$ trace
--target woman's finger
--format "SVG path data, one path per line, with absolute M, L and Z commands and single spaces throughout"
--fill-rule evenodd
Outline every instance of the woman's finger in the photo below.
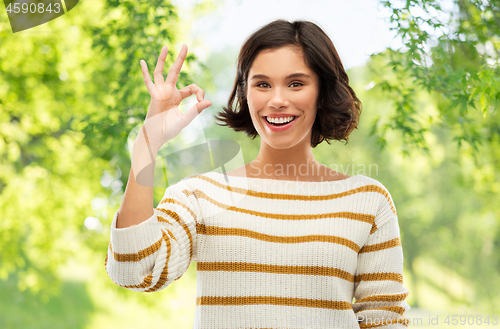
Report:
M 165 82 L 174 86 L 176 85 L 180 71 L 181 71 L 182 66 L 187 54 L 187 45 L 183 44 L 177 58 L 176 59 L 174 63 L 170 68 Z
M 182 115 L 181 123 L 182 121 L 182 129 L 183 129 L 199 114 L 205 109 L 212 105 L 211 101 L 207 100 L 204 100 L 204 101 L 197 103 L 184 113 L 180 114 Z
M 164 82 L 163 72 L 166 58 L 168 51 L 168 49 L 165 45 L 162 49 L 158 58 L 154 73 L 155 84 L 158 86 Z
M 144 81 L 149 92 L 151 93 L 154 87 L 154 85 L 152 81 L 147 67 L 147 63 L 143 60 L 140 61 L 140 62 L 142 70 Z
M 179 90 L 179 92 L 181 95 L 182 99 L 184 99 L 192 95 L 192 94 L 196 94 L 197 98 L 197 99 L 200 103 L 204 99 L 205 93 L 200 87 L 195 84 L 191 84 L 191 85 L 185 87 Z

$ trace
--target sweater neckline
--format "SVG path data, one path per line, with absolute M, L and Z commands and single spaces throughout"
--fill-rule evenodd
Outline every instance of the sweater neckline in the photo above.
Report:
M 230 180 L 239 181 L 245 181 L 254 183 L 269 184 L 296 184 L 304 186 L 305 185 L 326 185 L 338 183 L 342 183 L 343 184 L 352 180 L 357 177 L 359 177 L 362 175 L 354 175 L 344 179 L 339 180 L 325 181 L 309 181 L 289 180 L 285 180 L 266 178 L 261 178 L 248 176 L 242 177 L 244 176 L 234 176 L 225 174 L 218 172 L 210 172 L 215 174 L 224 181 Z
M 211 172 L 206 172 L 200 175 L 213 180 L 222 186 L 229 186 L 239 189 L 237 195 L 246 190 L 251 190 L 257 193 L 285 194 L 290 195 L 303 195 L 307 196 L 320 195 L 325 195 L 341 193 L 358 188 L 366 184 L 365 176 L 361 175 L 354 175 L 342 180 L 326 181 L 302 181 L 282 180 L 266 178 L 248 177 L 226 175 L 220 172 L 213 171 Z

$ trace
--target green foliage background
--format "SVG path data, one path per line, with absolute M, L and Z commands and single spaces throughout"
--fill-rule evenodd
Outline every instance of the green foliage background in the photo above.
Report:
M 0 328 L 133 328 L 165 324 L 174 328 L 191 328 L 194 308 L 196 264 L 175 284 L 156 294 L 139 294 L 115 286 L 103 270 L 111 218 L 120 205 L 130 166 L 127 142 L 130 133 L 144 118 L 149 100 L 138 62 L 144 58 L 152 72 L 162 45 L 169 46 L 168 67 L 173 61 L 192 21 L 179 19 L 177 9 L 165 1 L 134 2 L 85 0 L 63 17 L 23 33 L 12 34 L 6 14 L 0 15 L 0 243 Z M 497 108 L 500 102 L 500 1 L 455 0 L 460 12 L 448 21 L 442 20 L 440 3 L 430 0 L 380 1 L 393 14 L 389 19 L 405 46 L 372 55 L 366 66 L 349 69 L 349 77 L 364 106 L 360 124 L 347 143 L 322 144 L 313 151 L 318 161 L 346 174 L 371 176 L 388 187 L 398 211 L 405 258 L 405 284 L 410 291 L 409 303 L 413 308 L 458 314 L 498 314 L 500 301 L 495 288 L 500 286 L 500 207 L 498 201 L 500 189 L 500 122 Z M 204 128 L 194 137 L 183 134 L 164 147 L 164 154 L 212 139 L 234 140 L 240 144 L 246 163 L 258 154 L 260 139 L 252 141 L 242 134 L 214 125 L 213 115 L 225 104 L 219 93 L 224 90 L 227 100 L 234 77 L 234 64 L 239 49 L 229 48 L 201 59 L 190 52 L 179 79 L 178 88 L 194 83 L 202 87 L 213 104 L 197 118 Z M 213 2 L 204 2 L 195 7 L 192 20 L 218 7 Z M 90 217 L 98 219 L 95 229 L 87 229 L 83 222 Z M 155 188 L 155 205 L 159 202 L 166 186 Z

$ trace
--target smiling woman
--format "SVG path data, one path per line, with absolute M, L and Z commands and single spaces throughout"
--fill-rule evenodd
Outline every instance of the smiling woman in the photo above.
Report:
M 308 68 L 305 62 L 300 48 L 288 46 L 281 48 L 261 51 L 254 61 L 249 71 L 249 80 L 246 98 L 254 127 L 262 139 L 261 152 L 266 152 L 267 144 L 273 149 L 290 149 L 306 139 L 305 148 L 309 147 L 312 134 L 312 129 L 316 116 L 319 78 L 316 73 Z M 270 77 L 258 72 L 266 72 Z M 297 73 L 286 74 L 291 71 Z
M 227 106 L 219 115 L 225 125 L 261 139 L 261 148 L 255 161 L 227 173 L 212 172 L 190 176 L 167 188 L 164 197 L 148 219 L 135 208 L 151 210 L 134 201 L 152 190 L 138 189 L 127 198 L 125 210 L 134 226 L 126 223 L 120 209 L 114 216 L 106 266 L 109 275 L 118 285 L 131 290 L 149 292 L 161 290 L 180 278 L 195 259 L 198 283 L 194 328 L 368 328 L 377 327 L 404 328 L 407 322 L 403 315 L 410 306 L 405 302 L 408 292 L 403 284 L 403 256 L 396 209 L 389 191 L 378 180 L 362 175 L 350 176 L 329 170 L 314 159 L 312 148 L 325 140 L 346 140 L 353 129 L 357 128 L 361 107 L 331 40 L 318 26 L 310 22 L 277 20 L 263 27 L 250 36 L 240 51 L 236 81 Z M 199 108 L 208 106 L 201 89 L 194 86 L 190 93 L 199 92 Z M 173 91 L 175 78 L 168 74 L 168 88 Z M 157 78 L 161 80 L 161 69 L 156 69 Z M 131 174 L 132 191 L 136 188 Z M 155 90 L 146 76 L 150 89 Z M 231 105 L 236 98 L 236 109 Z
M 248 100 L 252 97 L 248 94 L 254 86 L 273 89 L 269 83 L 271 79 L 275 82 L 290 84 L 298 91 L 306 87 L 316 89 L 318 116 L 315 121 L 311 142 L 313 148 L 323 141 L 336 140 L 348 140 L 348 136 L 358 125 L 361 112 L 361 103 L 352 89 L 349 85 L 349 80 L 338 54 L 330 38 L 314 23 L 305 21 L 297 21 L 293 23 L 278 19 L 251 35 L 242 47 L 238 59 L 236 79 L 227 105 L 218 115 L 219 121 L 237 131 L 243 131 L 253 139 L 259 134 L 250 119 Z M 276 72 L 289 73 L 282 76 L 269 76 Z M 237 106 L 233 107 L 234 100 L 238 101 Z
M 331 140 L 344 140 L 348 143 L 348 136 L 358 125 L 361 112 L 361 103 L 349 84 L 349 79 L 335 48 L 329 37 L 315 23 L 304 21 L 289 22 L 282 20 L 277 20 L 257 31 L 247 39 L 239 54 L 235 83 L 227 105 L 215 118 L 220 121 L 217 125 L 228 126 L 236 131 L 244 131 L 251 139 L 261 136 L 261 147 L 257 159 L 261 163 L 281 163 L 283 158 L 297 166 L 308 161 L 312 167 L 324 167 L 314 159 L 312 149 L 325 140 L 329 145 Z M 258 165 L 254 162 L 228 173 L 243 176 L 256 176 L 256 172 L 251 170 Z M 281 177 L 281 179 L 320 180 L 327 177 Z M 347 176 L 336 172 L 337 180 Z M 232 106 L 236 99 L 236 107 Z

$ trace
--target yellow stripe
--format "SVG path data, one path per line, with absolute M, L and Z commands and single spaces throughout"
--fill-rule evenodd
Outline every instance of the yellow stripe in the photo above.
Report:
M 368 223 L 374 225 L 374 216 L 365 214 L 349 212 L 338 212 L 319 214 L 313 214 L 299 215 L 287 214 L 267 213 L 255 211 L 250 210 L 227 205 L 219 202 L 213 199 L 208 196 L 203 192 L 197 189 L 191 192 L 187 190 L 182 191 L 186 194 L 190 194 L 195 195 L 196 198 L 202 198 L 219 207 L 225 209 L 229 211 L 233 211 L 252 215 L 260 217 L 284 220 L 306 220 L 311 219 L 334 218 L 346 218 L 360 221 Z
M 153 292 L 157 290 L 163 285 L 164 285 L 167 279 L 168 273 L 168 265 L 171 253 L 171 244 L 167 234 L 163 231 L 162 232 L 164 241 L 166 242 L 167 250 L 167 255 L 164 267 L 157 282 L 154 286 L 144 292 Z
M 162 200 L 161 200 L 159 204 L 167 203 L 176 204 L 182 207 L 188 211 L 195 220 L 197 219 L 196 215 L 191 209 L 181 202 L 180 202 L 177 200 L 170 198 L 166 198 Z M 162 208 L 158 208 L 160 207 L 154 209 L 161 211 L 162 211 Z
M 361 250 L 360 253 L 364 253 L 378 251 L 399 246 L 401 246 L 401 242 L 399 237 L 382 243 L 364 246 Z
M 159 222 L 163 222 L 168 223 L 168 224 L 173 225 L 172 223 L 165 218 L 159 215 L 157 215 L 158 220 Z M 160 210 L 158 209 L 157 209 L 158 211 Z
M 386 295 L 374 295 L 365 297 L 358 300 L 354 303 L 375 302 L 399 302 L 404 301 L 409 294 L 410 293 L 402 293 L 404 294 Z
M 158 216 L 158 221 L 163 222 L 169 223 L 171 226 L 172 224 L 167 219 L 163 217 L 158 215 L 157 218 Z M 176 241 L 177 241 L 176 237 L 174 235 L 170 230 L 166 229 L 167 233 L 168 231 L 169 237 L 170 237 Z
M 165 266 L 157 284 L 153 287 L 146 291 L 147 292 L 154 291 L 166 281 L 166 277 L 168 272 L 167 265 L 168 267 L 168 262 L 170 258 L 171 250 L 170 242 L 168 237 L 166 233 L 162 231 L 163 236 L 161 240 L 165 241 L 167 245 L 167 256 Z M 146 288 L 150 286 L 152 284 L 153 274 L 151 273 L 143 279 L 143 282 L 138 285 L 119 285 L 120 287 L 127 288 Z M 111 248 L 111 243 L 109 246 L 112 253 L 114 254 Z
M 167 233 L 168 231 L 169 237 L 170 237 L 174 240 L 177 241 L 177 240 L 173 234 L 170 230 L 166 229 Z
M 184 230 L 189 239 L 190 245 L 190 256 L 189 263 L 191 262 L 193 255 L 193 239 L 190 231 L 187 225 L 180 217 L 177 213 L 168 209 L 157 208 L 157 210 L 164 213 L 168 215 L 176 221 Z M 166 220 L 162 217 L 158 215 L 158 219 L 161 221 L 162 220 Z
M 402 274 L 398 273 L 366 273 L 364 274 L 356 275 L 355 280 L 355 282 L 366 281 L 393 281 L 398 282 L 402 284 L 403 283 L 403 279 Z
M 134 262 L 139 261 L 158 251 L 161 245 L 163 238 L 160 238 L 157 242 L 150 246 L 142 250 L 137 253 L 123 254 L 115 253 L 112 249 L 111 242 L 109 246 L 115 260 L 122 262 Z M 183 227 L 187 232 L 191 245 L 191 256 L 192 254 L 192 240 L 190 231 L 184 223 Z M 162 209 L 157 209 L 164 212 L 170 215 L 174 216 L 178 215 L 176 213 L 169 210 L 166 211 Z M 168 222 L 164 217 L 158 216 L 158 220 L 160 221 Z M 176 240 L 172 233 L 168 229 L 167 231 L 171 234 L 173 239 Z M 107 264 L 107 256 L 106 254 L 105 264 Z
M 386 307 L 369 308 L 361 310 L 360 311 L 356 313 L 358 313 L 366 311 L 379 310 L 381 310 L 393 312 L 398 314 L 403 315 L 405 311 L 405 308 L 400 306 L 388 306 Z
M 350 303 L 343 301 L 334 301 L 299 298 L 292 298 L 268 296 L 253 296 L 231 297 L 219 297 L 204 296 L 196 298 L 196 306 L 205 305 L 222 305 L 226 306 L 231 305 L 231 306 L 250 305 L 260 305 L 264 304 L 268 305 L 291 306 L 309 307 L 342 310 L 349 310 L 353 308 Z
M 150 275 L 146 276 L 141 284 L 137 285 L 127 285 L 129 286 L 120 285 L 121 287 L 128 288 L 145 288 L 149 287 L 152 283 L 152 279 L 153 277 L 151 273 Z
M 206 181 L 216 186 L 230 191 L 255 197 L 270 199 L 292 200 L 309 201 L 316 201 L 329 200 L 339 198 L 357 193 L 368 192 L 376 192 L 384 195 L 389 202 L 394 215 L 396 211 L 391 201 L 388 193 L 382 188 L 376 185 L 367 185 L 339 193 L 318 196 L 316 195 L 311 196 L 288 194 L 283 194 L 259 192 L 249 189 L 245 189 L 222 184 L 201 174 L 192 176 L 194 178 L 198 178 Z
M 201 224 L 197 224 L 197 234 L 216 236 L 242 236 L 268 242 L 279 243 L 290 243 L 321 242 L 328 242 L 342 245 L 348 247 L 356 252 L 360 252 L 360 247 L 354 242 L 348 239 L 336 236 L 322 235 L 313 235 L 301 236 L 287 237 L 270 235 L 256 232 L 251 230 L 234 228 L 225 228 L 213 226 L 208 226 Z
M 123 254 L 115 253 L 112 249 L 111 242 L 109 245 L 110 250 L 115 260 L 121 262 L 136 262 L 141 260 L 158 251 L 161 245 L 163 238 L 162 238 L 157 241 L 157 242 L 150 246 L 142 250 L 141 250 L 137 253 Z
M 354 282 L 354 275 L 350 273 L 337 268 L 314 266 L 294 266 L 274 265 L 254 263 L 223 262 L 197 262 L 197 271 L 215 271 L 238 272 L 253 272 L 264 273 L 287 274 L 307 275 L 330 276 L 340 278 L 350 282 Z

